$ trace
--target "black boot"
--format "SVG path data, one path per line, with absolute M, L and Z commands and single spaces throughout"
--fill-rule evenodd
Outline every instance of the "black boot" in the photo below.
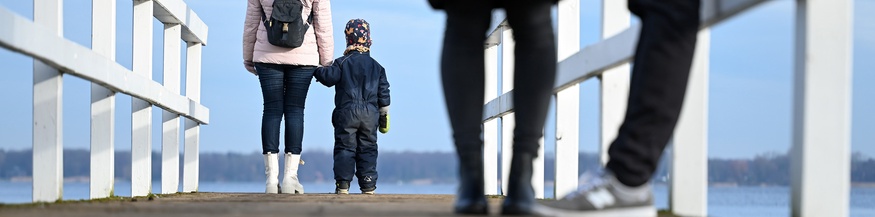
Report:
M 502 205 L 502 215 L 530 215 L 534 214 L 533 209 L 535 205 L 534 195 L 534 191 L 531 183 L 533 166 L 532 165 L 534 156 L 533 154 L 514 152 L 512 157 L 508 186 L 508 193 Z
M 488 215 L 488 204 L 487 204 L 484 191 L 483 162 L 482 153 L 459 153 L 459 188 L 454 209 L 455 213 L 460 214 Z

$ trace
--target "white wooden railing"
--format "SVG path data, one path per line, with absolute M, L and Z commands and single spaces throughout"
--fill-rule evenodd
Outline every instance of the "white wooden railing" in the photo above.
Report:
M 797 0 L 795 50 L 794 136 L 792 150 L 792 199 L 791 208 L 793 216 L 847 216 L 849 208 L 850 160 L 850 122 L 853 0 Z M 641 26 L 630 26 L 630 17 L 625 0 L 602 0 L 602 41 L 579 50 L 580 14 L 580 0 L 562 0 L 558 7 L 558 72 L 554 88 L 556 104 L 555 167 L 554 198 L 559 198 L 576 189 L 578 178 L 579 83 L 596 76 L 601 82 L 600 153 L 602 165 L 607 162 L 607 148 L 616 135 L 625 113 L 629 87 L 630 65 Z M 673 139 L 670 196 L 670 208 L 673 213 L 682 216 L 707 216 L 708 77 L 710 46 L 710 27 L 766 1 L 764 0 L 702 0 L 701 17 L 702 21 L 685 103 Z M 497 181 L 498 169 L 498 130 L 502 130 L 502 186 L 506 186 L 510 163 L 514 122 L 512 98 L 513 64 L 513 41 L 510 27 L 503 22 L 492 31 L 485 44 L 486 66 L 486 99 L 483 116 L 486 194 L 500 194 Z M 544 197 L 543 158 L 535 159 L 533 182 L 537 198 Z M 498 87 L 499 55 L 501 60 L 502 87 Z M 502 46 L 502 53 L 498 53 L 498 46 Z
M 132 158 L 131 196 L 145 196 L 152 192 L 151 162 L 152 144 L 152 105 L 163 108 L 162 171 L 162 193 L 175 193 L 179 187 L 179 138 L 180 116 L 185 117 L 184 134 L 185 138 L 183 192 L 198 191 L 198 166 L 199 126 L 209 122 L 209 110 L 200 103 L 201 51 L 207 40 L 207 27 L 182 0 L 133 0 L 133 71 L 125 68 L 115 61 L 116 35 L 116 0 L 93 0 L 93 28 L 91 49 L 79 45 L 63 37 L 62 0 L 34 0 L 34 20 L 26 19 L 0 6 L 0 47 L 34 58 L 33 151 L 33 202 L 52 202 L 62 198 L 63 172 L 62 88 L 64 75 L 73 75 L 92 82 L 91 127 L 91 161 L 90 198 L 113 197 L 114 174 L 115 94 L 120 93 L 132 96 Z M 164 23 L 164 84 L 152 80 L 153 18 Z M 186 94 L 181 96 L 181 40 L 186 41 Z

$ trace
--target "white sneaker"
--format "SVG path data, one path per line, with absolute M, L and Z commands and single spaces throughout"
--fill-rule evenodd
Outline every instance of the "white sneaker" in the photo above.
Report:
M 652 190 L 649 183 L 636 187 L 627 186 L 619 182 L 612 173 L 607 172 L 599 176 L 591 176 L 583 178 L 577 191 L 570 194 L 560 200 L 542 202 L 543 206 L 536 207 L 538 213 L 549 216 L 604 217 L 657 217 L 657 211 L 653 204 Z

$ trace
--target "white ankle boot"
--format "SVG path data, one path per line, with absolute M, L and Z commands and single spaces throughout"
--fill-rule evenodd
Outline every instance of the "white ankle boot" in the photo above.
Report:
M 285 161 L 284 176 L 283 181 L 281 187 L 281 193 L 286 194 L 304 194 L 304 190 L 298 179 L 298 175 L 297 173 L 299 165 L 301 161 L 301 155 L 299 154 L 285 153 Z
M 279 172 L 278 159 L 278 153 L 270 153 L 264 154 L 264 158 L 266 181 L 266 194 L 274 194 L 278 193 L 278 183 L 279 185 L 278 176 Z

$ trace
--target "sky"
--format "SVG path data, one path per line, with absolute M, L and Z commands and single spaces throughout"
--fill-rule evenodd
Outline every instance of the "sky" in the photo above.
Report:
M 793 47 L 795 0 L 773 0 L 761 5 L 712 28 L 709 102 L 708 151 L 711 158 L 747 158 L 766 153 L 786 153 L 792 142 Z M 391 132 L 379 136 L 380 151 L 450 152 L 453 148 L 438 72 L 439 55 L 445 16 L 441 12 L 430 9 L 425 1 L 372 0 L 367 2 L 348 0 L 333 0 L 332 5 L 333 24 L 335 32 L 335 57 L 341 56 L 344 41 L 340 31 L 348 19 L 365 18 L 372 26 L 372 56 L 386 68 L 392 95 Z M 262 101 L 258 79 L 242 67 L 242 25 L 247 1 L 237 0 L 186 0 L 188 4 L 209 27 L 209 40 L 203 50 L 202 103 L 211 110 L 210 124 L 201 128 L 201 152 L 261 152 L 260 128 Z M 855 0 L 852 142 L 852 150 L 875 158 L 875 98 L 875 23 L 866 21 L 875 20 L 875 0 Z M 0 149 L 12 150 L 29 149 L 32 143 L 32 60 L 23 55 L 0 49 L 0 60 L 5 72 L 0 82 L 0 135 Z M 73 76 L 65 76 L 63 98 L 64 148 L 89 149 L 90 83 Z M 305 113 L 304 150 L 332 150 L 333 132 L 330 120 L 334 91 L 313 81 L 308 96 Z M 598 145 L 599 83 L 591 79 L 581 84 L 580 151 L 594 152 Z M 64 4 L 64 37 L 86 47 L 91 47 L 91 1 L 67 0 Z M 132 1 L 117 1 L 117 62 L 131 69 L 131 25 Z M 600 34 L 600 0 L 581 0 L 581 47 L 596 43 Z M 116 100 L 116 127 L 115 146 L 117 150 L 130 150 L 130 97 L 119 93 Z M 154 20 L 153 80 L 162 82 L 162 23 Z M 32 1 L 0 0 L 0 5 L 24 17 L 32 18 Z M 161 109 L 155 108 L 153 126 L 153 149 L 159 151 L 161 146 Z M 546 152 L 552 152 L 554 143 L 548 139 L 545 143 Z

